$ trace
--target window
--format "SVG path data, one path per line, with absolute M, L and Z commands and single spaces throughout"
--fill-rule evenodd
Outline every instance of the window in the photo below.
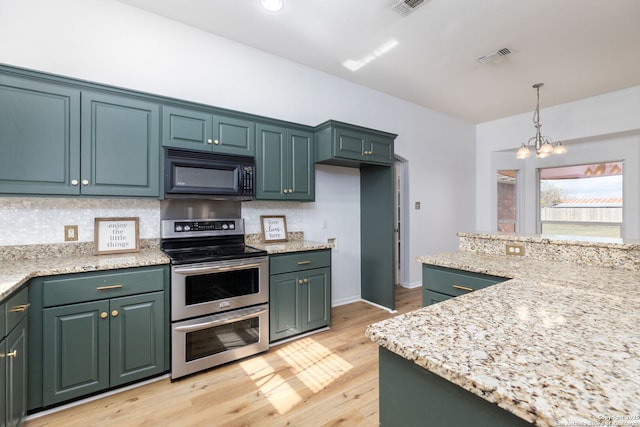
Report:
M 553 235 L 607 238 L 622 238 L 623 216 L 623 162 L 608 162 L 601 163 L 539 169 L 539 194 L 538 201 L 540 209 L 539 230 L 542 234 Z
M 518 170 L 497 170 L 497 230 L 501 232 L 515 232 L 518 230 L 517 217 L 517 211 L 518 195 L 517 190 Z

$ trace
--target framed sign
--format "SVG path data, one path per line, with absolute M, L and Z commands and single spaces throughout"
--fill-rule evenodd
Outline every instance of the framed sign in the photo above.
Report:
M 117 253 L 139 252 L 139 217 L 124 217 L 122 218 L 95 218 L 94 233 L 94 255 Z
M 288 240 L 287 235 L 286 220 L 285 216 L 260 216 L 263 240 L 266 242 L 283 242 Z

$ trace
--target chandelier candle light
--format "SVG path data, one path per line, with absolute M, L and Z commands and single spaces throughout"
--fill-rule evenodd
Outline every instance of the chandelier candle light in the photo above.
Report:
M 525 159 L 530 157 L 531 152 L 529 146 L 535 147 L 536 157 L 539 158 L 545 158 L 552 154 L 565 154 L 567 150 L 560 141 L 554 144 L 545 136 L 541 135 L 540 130 L 541 126 L 540 122 L 539 99 L 539 92 L 544 83 L 538 83 L 531 86 L 537 90 L 537 103 L 533 118 L 534 126 L 536 129 L 536 135 L 530 138 L 527 143 L 523 143 L 517 152 L 516 157 L 518 159 Z

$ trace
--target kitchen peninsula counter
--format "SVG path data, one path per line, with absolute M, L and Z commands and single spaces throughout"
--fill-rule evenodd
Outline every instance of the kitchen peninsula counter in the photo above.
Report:
M 366 335 L 383 348 L 528 422 L 542 426 L 577 425 L 640 425 L 640 287 L 640 272 L 636 271 L 511 256 L 461 251 L 417 258 L 421 263 L 505 277 L 511 280 L 371 325 L 367 328 Z

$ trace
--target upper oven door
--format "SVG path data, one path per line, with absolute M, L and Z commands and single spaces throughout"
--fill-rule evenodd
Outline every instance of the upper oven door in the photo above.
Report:
M 268 257 L 255 257 L 251 258 L 172 266 L 171 271 L 171 317 L 173 321 L 195 317 L 268 302 Z

